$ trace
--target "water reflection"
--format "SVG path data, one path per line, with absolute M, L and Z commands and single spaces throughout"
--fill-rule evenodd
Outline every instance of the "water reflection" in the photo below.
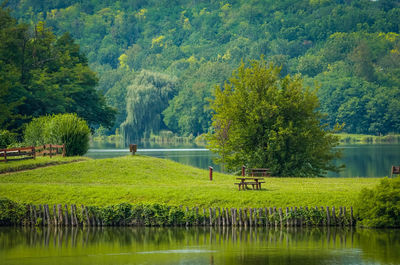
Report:
M 222 228 L 200 227 L 187 229 L 183 228 L 67 228 L 57 228 L 51 227 L 31 229 L 19 228 L 0 228 L 0 258 L 1 264 L 117 264 L 372 264 L 400 264 L 400 230 L 364 230 L 349 228 L 343 229 L 337 228 L 304 229 L 295 228 L 285 229 L 247 228 Z
M 328 172 L 327 177 L 379 177 L 390 176 L 390 170 L 392 165 L 399 165 L 400 161 L 400 144 L 354 144 L 352 145 L 341 145 L 343 152 L 343 157 L 335 161 L 338 166 L 343 164 L 347 167 L 339 173 Z M 221 166 L 213 164 L 213 159 L 216 155 L 209 151 L 205 151 L 203 147 L 196 146 L 195 144 L 164 144 L 145 143 L 138 145 L 138 154 L 170 159 L 180 163 L 193 166 L 207 170 L 209 166 L 213 166 L 215 171 L 221 171 Z M 123 147 L 118 148 L 109 143 L 93 143 L 87 155 L 93 158 L 108 158 L 129 155 L 128 148 L 122 149 Z M 180 149 L 186 149 L 186 151 L 178 150 Z M 193 150 L 187 151 L 189 149 Z

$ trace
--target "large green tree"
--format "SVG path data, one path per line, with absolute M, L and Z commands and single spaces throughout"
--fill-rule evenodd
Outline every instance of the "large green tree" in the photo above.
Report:
M 143 137 L 147 137 L 152 133 L 158 133 L 161 129 L 165 129 L 162 113 L 168 105 L 168 101 L 172 98 L 175 88 L 176 82 L 175 78 L 169 76 L 169 75 L 142 70 L 135 78 L 131 84 L 127 87 L 126 102 L 126 108 L 127 116 L 125 121 L 121 125 L 121 130 L 125 140 L 128 143 L 139 140 Z
M 230 170 L 237 170 L 240 166 L 270 168 L 274 176 L 288 176 L 295 177 L 322 176 L 328 170 L 338 171 L 332 160 L 340 156 L 340 151 L 333 148 L 338 145 L 338 140 L 321 122 L 322 115 L 318 110 L 319 102 L 315 91 L 308 88 L 304 89 L 300 77 L 280 77 L 280 68 L 272 65 L 267 66 L 266 62 L 262 58 L 260 61 L 254 60 L 247 67 L 243 62 L 233 74 L 231 78 L 223 87 L 217 86 L 215 92 L 215 99 L 210 103 L 213 111 L 212 131 L 209 136 L 210 149 L 220 155 L 220 161 Z
M 64 113 L 76 113 L 94 127 L 99 124 L 109 127 L 113 125 L 115 111 L 106 105 L 105 99 L 95 88 L 98 81 L 95 73 L 90 69 L 86 58 L 80 51 L 79 47 L 68 33 L 57 38 L 50 29 L 42 21 L 32 28 L 20 23 L 10 16 L 10 11 L 0 7 L 0 98 L 1 110 L 0 127 L 18 132 L 22 131 L 23 125 L 33 118 L 49 114 Z

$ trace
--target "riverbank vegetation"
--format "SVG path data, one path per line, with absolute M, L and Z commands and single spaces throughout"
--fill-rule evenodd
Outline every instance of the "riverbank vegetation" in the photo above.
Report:
M 390 134 L 379 136 L 374 135 L 358 134 L 352 134 L 340 133 L 335 135 L 339 138 L 340 143 L 345 144 L 376 144 L 389 143 L 387 144 L 394 143 L 400 143 L 400 135 L 396 134 Z
M 78 164 L 73 163 L 2 175 L 0 179 L 0 196 L 19 202 L 42 204 L 46 203 L 50 204 L 69 203 L 103 206 L 122 203 L 163 203 L 173 206 L 179 205 L 205 207 L 215 206 L 222 207 L 262 207 L 269 206 L 273 207 L 300 206 L 354 206 L 358 193 L 365 187 L 370 188 L 378 183 L 378 179 L 372 178 L 267 178 L 262 190 L 239 191 L 235 185 L 235 176 L 218 173 L 214 173 L 213 181 L 209 180 L 208 171 L 184 165 L 168 160 L 142 156 L 128 156 L 119 158 L 83 161 Z
M 393 179 L 384 179 L 380 181 L 380 184 L 371 189 L 363 189 L 359 196 L 357 207 L 361 221 L 359 225 L 367 227 L 400 227 L 400 178 L 398 177 Z

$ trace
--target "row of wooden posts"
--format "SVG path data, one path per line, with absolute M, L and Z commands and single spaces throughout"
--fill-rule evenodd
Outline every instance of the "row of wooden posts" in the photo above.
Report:
M 346 211 L 346 207 L 339 207 L 339 212 L 337 215 L 335 207 L 330 208 L 318 207 L 308 209 L 308 207 L 286 207 L 285 209 L 273 207 L 267 208 L 215 208 L 203 209 L 202 214 L 199 214 L 199 208 L 195 207 L 190 210 L 187 206 L 185 211 L 180 207 L 186 218 L 191 215 L 195 218 L 187 218 L 181 223 L 174 223 L 178 226 L 267 226 L 306 226 L 310 225 L 319 226 L 353 226 L 355 223 L 353 215 L 353 209 L 351 206 L 349 212 Z M 34 225 L 77 226 L 101 226 L 105 225 L 101 216 L 97 213 L 91 212 L 87 206 L 82 205 L 78 211 L 76 204 L 62 206 L 61 204 L 53 205 L 52 210 L 47 204 L 42 206 L 28 205 L 28 221 L 27 225 Z M 306 213 L 311 211 L 325 214 L 317 223 L 312 223 L 304 216 L 296 214 L 300 212 Z M 113 225 L 120 226 L 128 226 L 133 223 L 125 222 L 113 223 Z

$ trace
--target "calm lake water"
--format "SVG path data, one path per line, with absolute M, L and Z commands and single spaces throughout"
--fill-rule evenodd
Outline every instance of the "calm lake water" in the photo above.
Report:
M 392 165 L 400 165 L 400 144 L 357 144 L 355 145 L 343 145 L 339 147 L 343 149 L 343 158 L 334 162 L 338 165 L 344 164 L 346 167 L 339 173 L 328 172 L 327 177 L 379 177 L 390 176 L 390 170 Z M 151 156 L 170 159 L 180 163 L 194 166 L 199 168 L 206 169 L 210 166 L 213 166 L 214 170 L 221 171 L 221 168 L 213 163 L 213 158 L 215 155 L 203 147 L 199 147 L 195 145 L 170 145 L 166 144 L 162 145 L 152 144 L 147 143 L 138 145 L 138 154 Z M 93 143 L 86 156 L 94 158 L 105 158 L 129 155 L 129 149 L 110 143 Z
M 35 229 L 25 228 L 13 228 L 1 227 L 0 232 L 0 264 L 21 265 L 28 264 L 32 265 L 97 264 L 239 264 L 247 265 L 268 264 L 311 264 L 400 264 L 400 230 L 372 230 L 331 228 L 315 229 L 268 229 L 264 228 L 252 229 L 220 228 L 201 227 L 195 228 L 94 228 L 87 229 L 79 228 L 39 228 Z

